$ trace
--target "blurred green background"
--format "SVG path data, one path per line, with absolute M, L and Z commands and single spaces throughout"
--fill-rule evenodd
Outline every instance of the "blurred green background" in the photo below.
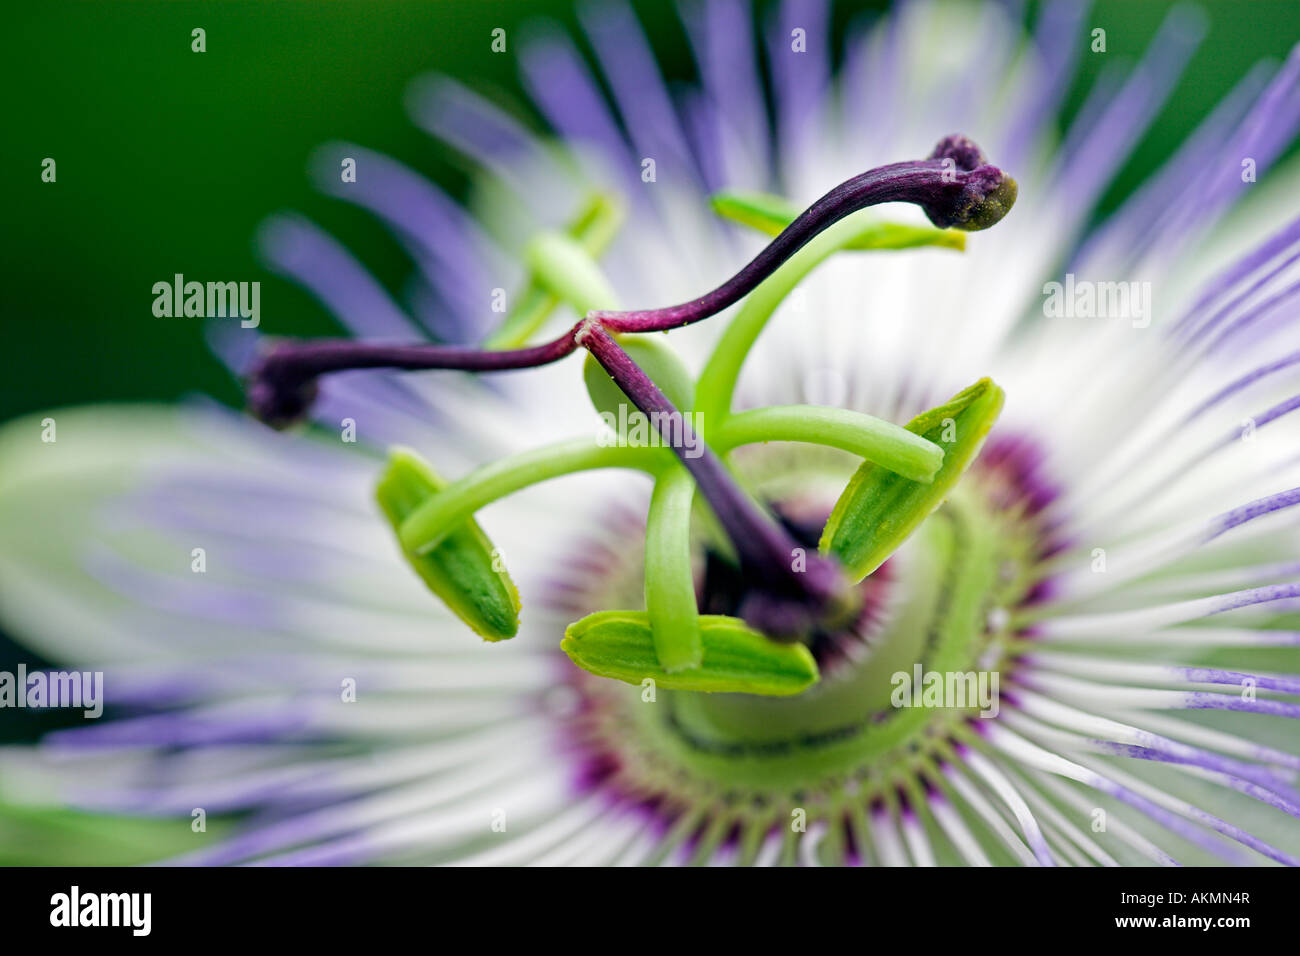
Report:
M 0 44 L 6 104 L 3 139 L 5 306 L 0 420 L 64 405 L 106 400 L 174 399 L 195 390 L 238 404 L 237 387 L 204 346 L 200 319 L 153 317 L 151 285 L 179 271 L 200 278 L 261 280 L 263 331 L 290 334 L 329 334 L 335 326 L 308 295 L 258 266 L 250 241 L 258 222 L 277 209 L 297 208 L 338 236 L 395 292 L 411 267 L 394 242 L 368 215 L 312 193 L 304 169 L 311 150 L 325 140 L 346 139 L 391 154 L 457 191 L 466 172 L 406 120 L 402 96 L 411 77 L 435 69 L 455 76 L 529 116 L 511 54 L 490 53 L 489 31 L 504 26 L 512 38 L 526 21 L 545 16 L 577 29 L 571 0 L 466 0 L 299 2 L 166 0 L 161 2 L 40 2 L 9 8 Z M 1104 201 L 1111 208 L 1170 152 L 1256 59 L 1283 56 L 1300 36 L 1300 0 L 1200 0 L 1211 29 L 1167 108 Z M 1108 59 L 1138 56 L 1173 3 L 1162 0 L 1098 0 L 1085 23 L 1107 29 L 1107 54 L 1085 54 L 1064 116 L 1076 110 L 1094 75 Z M 635 0 L 634 6 L 671 80 L 690 81 L 694 69 L 675 5 L 667 0 Z M 8 711 L 0 722 L 0 741 L 30 737 L 59 716 Z M 833 7 L 836 27 L 887 4 L 848 0 Z M 0 638 L 0 668 L 35 657 Z M 57 160 L 57 183 L 41 183 L 41 160 Z M 207 52 L 191 53 L 191 29 L 206 29 Z

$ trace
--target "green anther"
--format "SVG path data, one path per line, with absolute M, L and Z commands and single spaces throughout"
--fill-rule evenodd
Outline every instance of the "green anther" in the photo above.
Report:
M 430 589 L 477 634 L 489 641 L 501 641 L 515 636 L 519 623 L 520 602 L 516 588 L 505 570 L 499 553 L 475 521 L 468 518 L 445 536 L 439 545 L 423 555 L 403 546 L 403 556 Z M 376 489 L 378 503 L 395 530 L 400 529 L 402 522 L 422 504 L 447 485 L 418 455 L 408 449 L 394 448 Z
M 800 693 L 818 681 L 818 669 L 810 650 L 800 643 L 775 643 L 735 618 L 707 614 L 699 618 L 703 656 L 699 668 L 671 673 L 660 664 L 647 612 L 618 610 L 598 612 L 570 625 L 560 646 L 577 665 L 596 675 L 640 685 L 648 679 L 663 688 L 707 692 L 740 693 L 768 696 L 788 696 Z
M 720 215 L 765 234 L 775 236 L 788 227 L 801 211 L 782 197 L 763 193 L 722 192 L 711 197 L 712 208 Z M 885 222 L 876 222 L 861 230 L 856 237 L 842 246 L 844 250 L 866 251 L 871 250 L 901 249 L 930 246 L 964 251 L 966 244 L 965 231 L 954 229 L 940 229 Z
M 510 349 L 522 347 L 544 324 L 555 309 L 561 304 L 561 300 L 530 275 L 514 306 L 499 329 L 485 340 L 482 346 L 486 349 Z M 606 250 L 616 234 L 623 217 L 622 205 L 615 196 L 604 193 L 595 193 L 576 218 L 565 230 L 565 234 L 577 242 L 591 258 L 596 259 Z
M 580 316 L 594 310 L 619 309 L 616 293 L 588 251 L 576 240 L 562 233 L 549 232 L 539 234 L 530 240 L 525 249 L 525 261 L 541 285 L 550 293 L 573 307 Z
M 986 377 L 939 406 L 922 413 L 907 424 L 906 429 L 946 449 L 942 466 L 929 485 L 911 481 L 870 462 L 864 463 L 853 476 L 828 519 L 820 543 L 821 551 L 835 555 L 854 580 L 861 580 L 886 560 L 925 518 L 940 506 L 975 457 L 1003 407 L 1004 392 Z

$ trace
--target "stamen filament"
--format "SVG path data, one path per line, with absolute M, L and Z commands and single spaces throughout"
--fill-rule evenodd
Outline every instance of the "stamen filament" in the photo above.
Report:
M 403 546 L 421 555 L 440 544 L 447 534 L 488 504 L 519 490 L 549 479 L 582 471 L 614 467 L 631 468 L 654 473 L 668 459 L 662 449 L 647 447 L 622 447 L 602 446 L 587 437 L 555 443 L 492 462 L 449 484 L 410 514 L 400 527 L 399 536 Z
M 759 287 L 727 325 L 700 375 L 698 386 L 698 409 L 708 422 L 721 422 L 729 414 L 734 393 L 744 361 L 778 307 L 801 281 L 815 268 L 835 253 L 845 248 L 862 231 L 857 224 L 848 221 L 834 225 L 809 243 L 783 264 Z
M 714 434 L 711 430 L 710 442 L 721 452 L 736 446 L 761 442 L 782 441 L 810 442 L 840 449 L 865 459 L 913 481 L 930 483 L 942 465 L 944 454 L 939 446 L 896 424 L 864 414 L 829 406 L 792 405 L 760 408 L 734 414 Z
M 698 667 L 702 661 L 703 649 L 690 547 L 691 510 L 695 491 L 693 479 L 684 469 L 675 467 L 664 471 L 657 480 L 648 510 L 645 543 L 644 597 L 659 663 L 669 672 Z

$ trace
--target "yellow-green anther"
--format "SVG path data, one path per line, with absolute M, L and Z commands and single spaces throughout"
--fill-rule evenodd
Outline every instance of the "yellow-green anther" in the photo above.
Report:
M 699 618 L 703 660 L 698 668 L 670 673 L 659 663 L 649 619 L 645 611 L 599 611 L 568 626 L 561 647 L 576 664 L 591 673 L 639 685 L 652 679 L 657 687 L 705 692 L 745 693 L 768 696 L 786 696 L 797 694 L 818 682 L 818 668 L 810 651 L 801 643 L 775 643 L 736 618 L 706 614 Z
M 578 241 L 563 233 L 548 232 L 532 237 L 525 249 L 525 261 L 540 284 L 559 299 L 570 304 L 581 315 L 596 310 L 617 308 L 617 295 L 592 256 Z
M 820 543 L 821 551 L 836 556 L 853 580 L 861 580 L 886 560 L 925 518 L 938 508 L 975 457 L 1003 407 L 1004 392 L 986 377 L 958 394 L 944 404 L 919 414 L 905 428 L 944 449 L 943 464 L 929 485 L 911 481 L 868 461 L 853 476 L 828 519 Z
M 432 591 L 477 634 L 490 642 L 512 638 L 518 631 L 520 603 L 517 591 L 504 567 L 501 556 L 475 520 L 468 518 L 447 534 L 438 546 L 422 555 L 402 546 L 402 553 L 408 563 Z M 408 449 L 398 447 L 391 450 L 388 464 L 377 483 L 376 496 L 380 507 L 396 532 L 409 515 L 447 485 L 424 460 Z
M 711 205 L 719 215 L 768 235 L 775 236 L 788 227 L 801 211 L 782 197 L 763 193 L 722 192 L 711 197 Z M 853 239 L 842 246 L 844 250 L 860 251 L 898 249 L 932 246 L 963 251 L 966 245 L 966 232 L 956 229 L 941 229 L 886 222 L 868 224 Z
M 483 342 L 484 349 L 508 349 L 523 346 L 544 323 L 562 300 L 548 290 L 531 274 L 501 327 Z M 623 208 L 617 197 L 606 193 L 594 193 L 576 218 L 565 228 L 565 234 L 578 242 L 591 258 L 598 259 L 609 246 L 623 220 Z
M 702 644 L 691 556 L 690 527 L 695 485 L 689 473 L 681 466 L 665 469 L 656 482 L 648 511 L 645 546 L 644 596 L 658 662 L 669 673 L 698 667 L 702 659 Z

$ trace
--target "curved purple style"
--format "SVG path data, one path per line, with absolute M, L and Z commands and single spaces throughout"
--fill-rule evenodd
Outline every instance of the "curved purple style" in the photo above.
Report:
M 942 139 L 926 160 L 896 163 L 870 170 L 835 187 L 801 214 L 738 273 L 716 289 L 684 304 L 660 309 L 616 312 L 600 310 L 589 315 L 611 331 L 631 333 L 669 330 L 705 319 L 735 304 L 819 233 L 847 216 L 868 207 L 889 202 L 905 202 L 919 205 L 936 227 L 983 230 L 999 222 L 1014 203 L 1018 192 L 1016 181 L 986 161 L 978 146 L 965 136 L 952 135 Z
M 498 371 L 540 366 L 566 357 L 579 346 L 576 337 L 586 322 L 595 322 L 612 332 L 662 331 L 701 321 L 739 301 L 821 231 L 858 210 L 887 202 L 907 202 L 919 205 L 938 228 L 986 229 L 1000 220 L 1016 201 L 1017 182 L 987 161 L 977 145 L 965 136 L 951 135 L 941 140 L 926 160 L 895 163 L 867 171 L 834 188 L 802 213 L 744 268 L 720 287 L 690 302 L 666 308 L 623 312 L 594 312 L 557 339 L 529 348 L 498 352 L 444 345 L 375 345 L 346 340 L 276 343 L 251 371 L 247 388 L 249 408 L 258 419 L 280 428 L 304 416 L 315 396 L 315 379 L 322 374 L 359 368 L 391 368 L 407 370 L 454 369 L 473 371 Z

